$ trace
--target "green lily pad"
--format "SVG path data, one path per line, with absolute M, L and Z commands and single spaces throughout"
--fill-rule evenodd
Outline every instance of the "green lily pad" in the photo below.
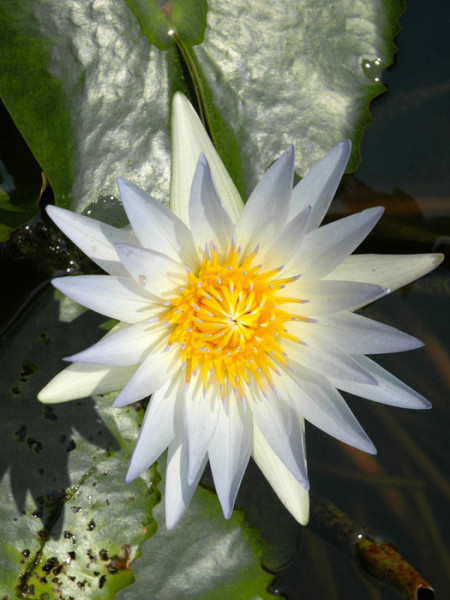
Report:
M 164 50 L 173 47 L 173 42 L 169 32 L 175 32 L 188 44 L 200 44 L 203 40 L 206 21 L 207 4 L 205 0 L 126 0 L 138 20 L 144 33 L 151 43 Z
M 291 142 L 296 148 L 296 169 L 302 177 L 316 161 L 335 144 L 347 138 L 353 140 L 353 150 L 347 171 L 354 171 L 359 161 L 359 145 L 365 128 L 371 120 L 369 109 L 370 101 L 385 90 L 381 80 L 382 70 L 392 63 L 395 51 L 394 38 L 400 29 L 398 19 L 405 7 L 402 0 L 373 0 L 363 3 L 295 0 L 281 4 L 268 0 L 260 0 L 254 3 L 217 0 L 208 14 L 208 23 L 203 44 L 195 49 L 199 64 L 210 86 L 213 99 L 224 119 L 232 123 L 240 148 L 248 193 L 274 159 Z
M 263 547 L 259 534 L 246 520 L 243 511 L 235 510 L 228 521 L 223 518 L 216 495 L 207 489 L 200 487 L 196 491 L 191 504 L 180 522 L 174 530 L 168 531 L 164 523 L 164 508 L 162 502 L 157 506 L 153 514 L 159 525 L 158 533 L 144 544 L 141 557 L 133 565 L 136 583 L 117 595 L 118 600 L 134 600 L 138 598 L 154 598 L 160 600 L 221 600 L 268 600 L 275 597 L 265 590 L 274 577 L 263 570 L 260 563 Z M 165 469 L 165 458 L 157 464 L 162 473 Z
M 142 408 L 112 409 L 110 398 L 88 399 L 51 407 L 39 404 L 35 394 L 61 366 L 61 346 L 65 351 L 88 343 L 98 336 L 99 316 L 87 312 L 71 322 L 60 323 L 59 305 L 48 292 L 24 318 L 11 336 L 3 340 L 0 350 L 2 366 L 1 378 L 2 388 L 0 430 L 1 445 L 0 478 L 2 536 L 0 542 L 0 591 L 8 597 L 37 598 L 83 598 L 112 599 L 117 591 L 135 581 L 130 565 L 143 541 L 155 532 L 156 527 L 150 511 L 160 497 L 154 484 L 156 475 L 151 469 L 141 478 L 129 485 L 125 483 L 126 468 L 136 437 L 143 412 Z
M 391 64 L 395 49 L 393 42 L 403 1 L 373 0 L 363 3 L 300 2 L 292 0 L 281 5 L 267 0 L 256 2 L 217 0 L 209 6 L 204 42 L 194 47 L 189 46 L 202 38 L 202 2 L 190 2 L 181 12 L 181 2 L 149 3 L 144 20 L 141 2 L 126 0 L 61 1 L 5 0 L 0 10 L 4 64 L 0 77 L 0 91 L 10 112 L 53 187 L 57 204 L 95 213 L 96 204 L 116 195 L 115 179 L 118 175 L 131 179 L 159 199 L 168 202 L 170 163 L 169 119 L 171 94 L 177 89 L 192 91 L 185 65 L 174 45 L 168 51 L 161 51 L 150 40 L 161 45 L 161 8 L 172 9 L 178 32 L 199 72 L 194 88 L 205 98 L 206 110 L 217 144 L 231 173 L 245 196 L 267 167 L 289 142 L 297 147 L 297 168 L 302 175 L 320 155 L 346 136 L 352 138 L 355 148 L 350 167 L 355 168 L 363 129 L 369 120 L 369 101 L 385 89 L 379 80 L 381 67 Z M 150 24 L 160 33 L 150 34 Z
M 163 525 L 163 506 L 158 489 L 160 477 L 154 466 L 131 484 L 125 484 L 125 475 L 144 411 L 139 404 L 119 409 L 112 408 L 113 394 L 51 406 L 38 403 L 36 393 L 63 365 L 60 357 L 80 349 L 98 339 L 105 318 L 90 312 L 77 312 L 72 302 L 61 300 L 61 294 L 47 292 L 0 344 L 2 401 L 0 405 L 0 482 L 2 535 L 0 541 L 0 598 L 77 598 L 109 600 L 136 580 L 129 597 L 179 598 L 182 589 L 187 589 L 185 598 L 224 598 L 244 600 L 271 597 L 264 591 L 273 578 L 261 568 L 262 542 L 258 532 L 247 523 L 241 511 L 236 511 L 230 520 L 224 520 L 216 494 L 200 487 L 182 522 L 174 531 L 168 532 Z M 154 544 L 145 547 L 142 560 L 136 561 L 144 541 L 153 536 Z M 211 560 L 216 565 L 215 574 L 210 573 Z M 159 470 L 165 471 L 163 459 Z

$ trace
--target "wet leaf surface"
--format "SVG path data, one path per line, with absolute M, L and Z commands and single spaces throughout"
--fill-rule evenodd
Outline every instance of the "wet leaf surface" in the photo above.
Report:
M 169 110 L 171 94 L 179 88 L 195 98 L 191 77 L 174 44 L 164 52 L 152 43 L 147 21 L 155 23 L 170 13 L 180 37 L 184 35 L 186 48 L 201 39 L 204 3 L 191 0 L 188 20 L 178 1 L 145 4 L 148 18 L 143 16 L 144 4 L 137 1 L 59 1 L 5 0 L 0 11 L 4 62 L 0 85 L 5 104 L 52 185 L 57 204 L 94 212 L 103 198 L 116 198 L 115 177 L 129 178 L 162 201 L 167 201 L 169 174 Z M 281 7 L 266 0 L 253 4 L 217 0 L 209 5 L 204 42 L 188 50 L 198 68 L 206 110 L 225 162 L 245 197 L 262 173 L 289 142 L 296 145 L 298 171 L 303 175 L 316 159 L 342 138 L 351 137 L 356 144 L 350 168 L 355 168 L 362 131 L 369 120 L 369 101 L 384 89 L 378 78 L 382 67 L 391 63 L 394 52 L 393 40 L 403 3 L 373 0 L 369 3 L 288 2 Z M 109 221 L 122 219 L 109 209 Z
M 146 597 L 161 600 L 221 600 L 268 600 L 275 597 L 265 590 L 273 580 L 273 576 L 263 570 L 260 565 L 263 548 L 263 543 L 258 532 L 246 519 L 242 511 L 236 509 L 229 520 L 224 519 L 215 493 L 199 486 L 186 513 L 174 530 L 168 531 L 165 526 L 163 501 L 153 512 L 159 527 L 157 534 L 143 546 L 141 558 L 133 564 L 136 583 L 118 595 L 118 600 L 132 600 Z M 165 460 L 158 461 L 158 468 L 163 474 L 165 467 Z M 165 483 L 162 477 L 161 486 Z

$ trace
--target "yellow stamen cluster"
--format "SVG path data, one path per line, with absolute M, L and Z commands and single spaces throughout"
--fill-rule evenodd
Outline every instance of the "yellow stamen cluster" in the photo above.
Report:
M 278 291 L 298 277 L 279 279 L 280 268 L 264 272 L 261 265 L 253 265 L 259 249 L 242 259 L 240 249 L 232 242 L 226 261 L 220 262 L 217 249 L 210 250 L 207 246 L 198 275 L 188 271 L 188 283 L 185 288 L 180 288 L 180 295 L 171 300 L 171 306 L 162 317 L 171 329 L 169 344 L 179 343 L 186 372 L 186 383 L 189 384 L 192 374 L 200 370 L 203 388 L 206 392 L 210 377 L 216 378 L 223 399 L 225 397 L 227 380 L 238 397 L 244 399 L 244 383 L 248 383 L 251 375 L 263 391 L 265 382 L 273 387 L 271 370 L 277 371 L 277 363 L 287 365 L 286 359 L 280 344 L 280 338 L 287 338 L 296 341 L 300 340 L 287 332 L 285 322 L 299 318 L 279 307 L 285 303 L 299 301 L 277 295 Z

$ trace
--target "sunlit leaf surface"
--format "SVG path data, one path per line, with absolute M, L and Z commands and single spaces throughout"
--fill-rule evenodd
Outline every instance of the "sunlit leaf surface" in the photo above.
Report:
M 129 178 L 162 200 L 167 201 L 170 164 L 169 133 L 169 100 L 176 88 L 193 93 L 193 88 L 186 85 L 191 74 L 183 72 L 175 46 L 164 52 L 150 42 L 160 43 L 160 31 L 151 32 L 148 25 L 172 21 L 180 37 L 186 36 L 185 45 L 202 40 L 203 2 L 190 2 L 198 22 L 185 18 L 179 2 L 140 3 L 122 0 L 76 0 L 36 2 L 32 0 L 5 0 L 0 10 L 4 63 L 0 78 L 0 88 L 4 101 L 54 189 L 57 203 L 81 211 L 116 193 L 114 180 L 118 175 Z M 289 142 L 297 146 L 297 168 L 302 175 L 317 158 L 345 136 L 355 140 L 354 167 L 363 126 L 369 121 L 368 101 L 384 88 L 378 80 L 382 67 L 391 63 L 394 51 L 393 40 L 402 3 L 379 0 L 364 3 L 344 2 L 274 2 L 264 0 L 254 3 L 215 0 L 209 4 L 204 42 L 188 51 L 198 70 L 197 87 L 204 96 L 206 111 L 224 159 L 244 195 L 248 193 L 257 178 Z
M 137 582 L 117 596 L 121 600 L 132 600 L 146 597 L 161 600 L 221 600 L 268 600 L 275 597 L 267 592 L 266 588 L 274 578 L 262 569 L 260 564 L 263 548 L 263 544 L 257 531 L 246 520 L 242 511 L 235 510 L 230 520 L 224 520 L 215 494 L 201 487 L 196 490 L 191 506 L 174 530 L 169 531 L 165 528 L 163 503 L 159 504 L 153 514 L 159 525 L 158 533 L 143 546 L 142 557 L 132 565 Z M 165 468 L 165 459 L 158 463 L 160 470 Z

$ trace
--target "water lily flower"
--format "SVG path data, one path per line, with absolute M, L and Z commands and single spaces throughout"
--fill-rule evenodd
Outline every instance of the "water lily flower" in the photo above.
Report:
M 290 146 L 266 172 L 245 205 L 191 105 L 183 95 L 175 94 L 173 106 L 173 151 L 170 210 L 128 181 L 118 179 L 119 190 L 132 230 L 119 229 L 51 205 L 47 213 L 65 234 L 108 274 L 56 278 L 52 284 L 72 299 L 119 322 L 113 330 L 91 347 L 66 359 L 73 363 L 58 375 L 38 394 L 42 402 L 53 403 L 119 390 L 113 406 L 122 407 L 152 395 L 126 477 L 128 482 L 139 476 L 168 448 L 165 501 L 167 527 L 174 527 L 188 505 L 208 460 L 224 515 L 230 517 L 244 472 L 251 455 L 285 506 L 300 523 L 308 522 L 308 482 L 304 438 L 304 419 L 345 443 L 373 454 L 376 449 L 342 397 L 340 390 L 382 403 L 409 408 L 428 408 L 428 401 L 364 355 L 416 349 L 422 342 L 406 334 L 357 314 L 356 310 L 434 269 L 442 260 L 441 255 L 351 255 L 380 219 L 382 208 L 372 208 L 320 227 L 348 161 L 350 142 L 339 143 L 293 188 L 294 150 Z

